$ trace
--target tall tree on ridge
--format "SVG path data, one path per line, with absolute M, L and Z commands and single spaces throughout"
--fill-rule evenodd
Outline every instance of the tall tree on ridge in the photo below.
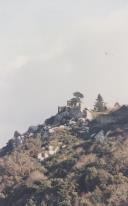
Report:
M 103 112 L 107 109 L 104 102 L 103 97 L 99 94 L 98 94 L 95 105 L 94 106 L 94 110 L 97 112 Z

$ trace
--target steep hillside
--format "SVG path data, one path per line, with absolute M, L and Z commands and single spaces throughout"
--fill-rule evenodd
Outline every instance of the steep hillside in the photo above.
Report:
M 37 126 L 32 126 L 23 134 L 15 132 L 14 136 L 0 152 L 0 205 L 3 206 L 124 206 L 128 205 L 128 107 L 124 106 L 113 112 L 102 114 L 95 119 L 89 119 L 86 111 L 81 111 L 79 105 L 74 105 L 76 106 L 59 108 L 58 114 L 46 120 L 45 123 Z

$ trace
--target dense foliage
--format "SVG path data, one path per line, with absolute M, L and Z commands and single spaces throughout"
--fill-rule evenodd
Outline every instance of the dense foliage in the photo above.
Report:
M 49 142 L 59 144 L 59 142 L 63 142 L 64 148 L 61 148 L 59 152 L 45 161 L 41 163 L 37 160 L 37 154 L 41 149 L 41 145 L 47 141 L 35 136 L 36 137 L 27 138 L 23 146 L 12 152 L 8 155 L 1 157 L 0 162 L 1 185 L 0 188 L 0 205 L 7 206 L 74 206 L 101 206 L 105 205 L 112 206 L 119 206 L 127 205 L 128 201 L 128 171 L 127 167 L 128 163 L 128 141 L 127 134 L 120 136 L 121 135 L 112 136 L 104 140 L 104 142 L 100 142 L 96 140 L 87 138 L 81 138 L 71 135 L 70 132 L 65 131 L 57 133 L 50 137 Z

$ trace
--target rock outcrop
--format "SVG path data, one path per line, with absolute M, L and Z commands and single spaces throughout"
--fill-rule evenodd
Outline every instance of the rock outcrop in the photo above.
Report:
M 118 128 L 121 128 L 128 129 L 128 106 L 124 106 L 126 105 L 123 106 L 117 110 L 113 112 L 111 112 L 107 114 L 98 116 L 98 117 L 91 122 L 90 127 L 90 132 L 93 133 L 100 131 L 102 129 L 107 132 L 107 131 L 112 129 L 120 127 Z

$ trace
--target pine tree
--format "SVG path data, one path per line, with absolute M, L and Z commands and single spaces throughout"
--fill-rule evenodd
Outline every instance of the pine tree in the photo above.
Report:
M 94 110 L 97 112 L 104 112 L 106 109 L 106 107 L 103 99 L 101 95 L 99 94 L 98 94 L 95 105 L 94 106 Z

